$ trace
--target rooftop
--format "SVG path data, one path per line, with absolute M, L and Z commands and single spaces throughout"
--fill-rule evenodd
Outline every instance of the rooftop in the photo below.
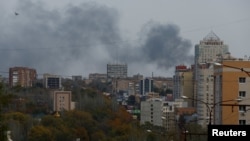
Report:
M 204 40 L 209 41 L 220 41 L 220 39 L 212 30 L 210 33 L 205 36 Z

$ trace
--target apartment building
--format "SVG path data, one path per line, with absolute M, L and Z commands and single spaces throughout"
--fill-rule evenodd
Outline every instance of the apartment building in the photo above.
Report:
M 117 63 L 113 63 L 115 64 L 107 64 L 107 77 L 110 78 L 125 78 L 127 77 L 128 69 L 127 64 Z
M 196 107 L 198 119 L 204 119 L 197 122 L 204 127 L 205 127 L 211 122 L 213 122 L 213 112 L 211 112 L 211 111 L 213 107 L 212 105 L 214 104 L 214 64 L 212 63 L 202 63 L 204 64 L 199 64 L 197 75 L 199 79 L 198 82 L 200 82 L 196 84 L 197 88 L 196 86 L 197 93 L 196 98 L 197 100 L 192 102 L 196 102 Z M 209 106 L 210 108 L 207 107 Z M 211 118 L 210 116 L 211 113 Z
M 148 77 L 146 78 L 145 78 L 141 80 L 140 81 L 140 94 L 143 96 L 145 96 L 149 93 L 153 92 L 154 88 L 154 80 L 152 78 Z
M 53 111 L 55 111 L 59 112 L 65 110 L 72 110 L 74 107 L 74 105 L 72 105 L 71 96 L 71 91 L 53 91 L 52 95 L 52 99 Z
M 154 81 L 154 87 L 159 89 L 168 90 L 173 90 L 173 78 L 171 77 L 152 77 L 152 78 Z
M 95 73 L 90 73 L 89 75 L 89 79 L 92 80 L 106 80 L 107 78 L 107 74 Z
M 37 79 L 37 73 L 35 69 L 26 67 L 11 67 L 13 68 L 9 68 L 9 86 L 11 87 L 18 86 L 18 85 L 22 87 L 31 87 L 33 86 L 33 82 Z
M 57 75 L 47 74 L 47 73 L 43 75 L 44 87 L 50 89 L 60 89 L 62 88 L 61 81 L 61 76 Z
M 223 106 L 215 106 L 214 111 L 214 124 L 234 124 L 239 125 L 237 124 L 243 125 L 250 124 L 250 86 L 250 60 L 247 58 L 244 59 L 240 58 L 234 58 L 229 56 L 226 58 L 224 57 L 219 61 L 220 65 L 216 65 L 214 70 L 215 88 L 215 103 L 219 103 Z M 241 99 L 241 101 L 238 100 Z
M 163 122 L 162 117 L 163 116 L 162 109 L 162 99 L 158 98 L 152 98 L 145 101 L 141 101 L 141 107 L 140 111 L 141 109 L 140 122 L 142 124 L 146 124 L 144 123 L 148 122 L 154 125 L 159 126 L 163 126 Z
M 198 98 L 197 95 L 203 95 L 203 91 L 199 91 L 199 87 L 198 84 L 201 83 L 200 81 L 205 79 L 200 78 L 199 71 L 200 73 L 200 64 L 209 63 L 211 63 L 215 61 L 219 54 L 220 55 L 224 56 L 222 55 L 229 53 L 229 49 L 228 45 L 224 44 L 224 42 L 212 31 L 208 34 L 200 42 L 200 43 L 195 45 L 195 56 L 194 61 L 195 59 L 194 70 L 194 95 L 193 97 L 197 99 Z M 197 105 L 194 102 L 195 106 Z M 203 100 L 205 99 L 200 99 Z
M 181 97 L 182 96 L 193 97 L 193 70 L 185 65 L 179 65 L 175 67 L 175 73 L 173 77 L 173 93 L 174 99 L 180 99 Z M 193 106 L 192 101 L 188 101 L 189 108 Z
M 187 107 L 187 102 L 186 102 L 181 99 L 179 99 L 175 101 L 166 101 L 160 98 L 150 98 L 145 101 L 141 101 L 141 111 L 140 124 L 144 124 L 147 122 L 148 122 L 154 125 L 164 127 L 165 131 L 166 129 L 167 131 L 175 128 L 177 124 L 176 122 L 177 118 L 176 109 L 178 107 Z
M 194 62 L 195 60 L 194 69 L 193 80 L 194 91 L 193 96 L 190 96 L 194 99 L 193 102 L 195 108 L 196 106 L 198 114 L 198 118 L 204 118 L 204 123 L 203 121 L 202 125 L 206 126 L 206 122 L 210 122 L 213 119 L 209 119 L 210 111 L 208 109 L 204 103 L 210 104 L 212 105 L 214 101 L 213 100 L 214 96 L 213 89 L 213 78 L 209 76 L 213 76 L 213 66 L 213 62 L 215 62 L 218 57 L 218 56 L 222 56 L 228 53 L 229 53 L 229 47 L 212 31 L 204 37 L 200 42 L 200 43 L 195 45 L 195 55 Z M 208 119 L 207 121 L 205 119 Z

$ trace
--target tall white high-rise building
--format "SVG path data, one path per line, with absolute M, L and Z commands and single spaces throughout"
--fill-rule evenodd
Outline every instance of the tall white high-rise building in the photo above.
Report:
M 200 41 L 200 43 L 195 45 L 195 64 L 205 63 L 214 62 L 217 57 L 223 55 L 230 52 L 229 51 L 228 45 L 224 44 L 222 40 L 212 31 L 204 38 L 204 39 Z
M 209 119 L 210 111 L 208 107 L 207 106 L 214 103 L 214 95 L 213 90 L 214 92 L 213 81 L 213 64 L 216 60 L 217 58 L 229 53 L 229 50 L 228 45 L 224 44 L 224 43 L 212 30 L 204 39 L 200 41 L 200 43 L 195 45 L 195 54 L 194 75 L 194 93 L 193 97 L 194 101 L 194 105 L 197 109 L 197 112 L 198 118 L 203 118 L 203 122 L 199 122 L 204 126 L 209 123 L 212 119 Z M 205 121 L 204 120 L 207 119 L 207 122 Z

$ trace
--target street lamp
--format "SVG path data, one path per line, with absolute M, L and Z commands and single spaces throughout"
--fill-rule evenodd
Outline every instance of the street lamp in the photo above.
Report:
M 149 129 L 145 130 L 150 133 L 151 132 L 153 131 Z
M 181 95 L 181 98 L 186 99 L 195 100 L 193 101 L 198 101 L 206 105 L 206 106 L 209 111 L 209 125 L 211 125 L 212 115 L 212 111 L 216 105 L 224 102 L 236 101 L 239 102 L 243 100 L 240 98 L 230 100 L 220 101 L 216 103 L 210 104 L 212 103 L 208 103 L 198 99 L 193 98 L 189 98 L 189 97 L 183 95 L 182 97 Z M 209 106 L 210 105 L 212 106 Z
M 188 141 L 187 140 L 188 129 L 187 131 L 185 127 L 183 127 L 184 129 L 183 134 L 184 132 L 184 141 Z

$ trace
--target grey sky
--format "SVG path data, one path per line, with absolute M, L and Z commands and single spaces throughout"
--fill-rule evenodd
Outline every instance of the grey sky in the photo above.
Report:
M 182 64 L 189 65 L 193 63 L 194 45 L 197 44 L 212 30 L 227 44 L 232 55 L 238 57 L 250 56 L 249 42 L 250 36 L 250 11 L 249 9 L 250 1 L 246 0 L 223 0 L 219 1 L 213 0 L 208 1 L 198 0 L 181 1 L 159 0 L 155 1 L 149 0 L 139 0 L 135 1 L 129 0 L 124 1 L 112 0 L 53 0 L 53 2 L 49 0 L 11 0 L 9 1 L 0 1 L 0 16 L 1 20 L 0 25 L 1 30 L 0 35 L 0 43 L 1 75 L 7 75 L 3 73 L 8 71 L 8 67 L 21 66 L 36 68 L 39 74 L 48 73 L 58 74 L 63 76 L 80 75 L 87 77 L 89 73 L 106 73 L 106 64 L 119 62 L 128 64 L 129 76 L 139 73 L 149 76 L 153 73 L 157 76 L 172 77 L 175 66 Z M 17 12 L 20 14 L 16 16 L 13 12 Z

